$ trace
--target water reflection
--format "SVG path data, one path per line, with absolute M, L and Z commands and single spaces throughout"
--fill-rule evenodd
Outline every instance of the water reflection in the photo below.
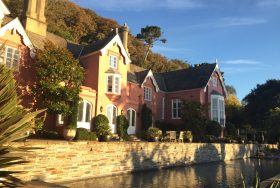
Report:
M 161 170 L 147 171 L 138 172 L 131 174 L 127 174 L 107 177 L 99 178 L 95 178 L 90 180 L 65 184 L 68 187 L 81 188 L 85 187 L 102 188 L 112 188 L 110 187 L 118 188 L 129 187 L 134 188 L 138 187 L 142 188 L 165 187 L 177 188 L 184 187 L 205 187 L 209 188 L 214 187 L 241 187 L 241 171 L 248 182 L 254 182 L 256 170 L 258 173 L 261 180 L 263 180 L 280 173 L 280 160 L 265 160 L 249 159 L 247 160 L 242 160 L 230 161 L 215 163 L 209 163 L 194 165 L 187 167 L 179 167 Z

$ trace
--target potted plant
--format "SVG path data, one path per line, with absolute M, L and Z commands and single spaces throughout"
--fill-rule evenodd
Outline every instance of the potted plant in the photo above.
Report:
M 69 113 L 68 120 L 68 125 L 64 127 L 63 131 L 63 135 L 64 139 L 69 140 L 73 140 L 75 138 L 76 134 L 77 122 L 78 108 L 79 98 L 75 98 L 77 99 L 73 101 L 71 107 L 71 112 Z
M 192 132 L 190 131 L 185 131 L 184 134 L 184 140 L 185 140 L 190 143 L 192 142 L 193 138 Z
M 94 122 L 95 126 L 95 130 L 99 141 L 108 141 L 110 138 L 111 133 L 111 129 L 109 125 L 109 121 L 107 117 L 105 115 L 101 114 L 100 113 L 97 117 L 96 115 Z
M 162 132 L 161 131 L 161 130 L 155 127 L 149 127 L 148 132 L 147 132 L 149 140 L 155 141 L 155 142 L 159 141 L 159 137 L 160 138 Z

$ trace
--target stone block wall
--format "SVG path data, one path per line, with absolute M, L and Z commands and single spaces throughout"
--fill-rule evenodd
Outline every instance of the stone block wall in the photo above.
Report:
M 198 163 L 220 161 L 247 158 L 255 154 L 256 149 L 256 145 L 250 144 L 214 144 L 192 143 L 166 143 L 144 142 L 77 142 L 57 141 L 35 140 L 28 140 L 30 141 L 14 143 L 13 147 L 17 148 L 22 147 L 36 147 L 36 149 L 32 149 L 28 152 L 20 153 L 24 160 L 30 161 L 29 163 L 18 165 L 10 168 L 9 170 L 24 171 L 16 176 L 26 181 L 35 180 L 42 180 L 48 182 L 55 182 L 70 181 L 114 174 L 154 168 L 158 168 L 193 164 Z

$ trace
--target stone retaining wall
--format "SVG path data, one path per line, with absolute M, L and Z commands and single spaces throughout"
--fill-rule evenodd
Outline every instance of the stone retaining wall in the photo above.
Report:
M 42 149 L 34 149 L 30 152 L 21 153 L 24 159 L 31 162 L 12 167 L 10 170 L 24 171 L 16 176 L 26 181 L 38 179 L 49 182 L 59 182 L 71 180 L 81 179 L 127 172 L 155 168 L 159 168 L 171 166 L 187 165 L 197 163 L 230 160 L 250 157 L 255 153 L 257 146 L 252 144 L 227 144 L 177 143 L 133 142 L 78 142 L 56 141 L 32 140 L 25 142 L 14 143 L 12 147 L 38 147 Z

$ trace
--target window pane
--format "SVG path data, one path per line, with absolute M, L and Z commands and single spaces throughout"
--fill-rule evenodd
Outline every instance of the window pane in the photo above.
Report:
M 131 110 L 128 110 L 127 113 L 127 117 L 129 125 L 131 125 L 131 122 L 130 124 L 131 121 L 130 122 L 131 119 Z
M 110 124 L 112 124 L 112 106 L 108 106 L 107 109 L 107 117 L 109 121 Z
M 78 121 L 81 122 L 83 121 L 83 111 L 84 103 L 82 102 L 79 103 L 78 114 Z
M 87 103 L 86 104 L 86 120 L 84 121 L 89 122 L 91 121 L 91 104 Z
M 136 113 L 133 109 L 131 112 L 132 112 L 132 126 L 135 126 L 136 120 Z
M 19 64 L 18 65 L 19 61 L 19 50 L 15 49 L 14 51 L 13 60 L 13 66 L 12 64 L 13 68 L 17 68 Z
M 120 89 L 120 78 L 119 77 L 115 77 L 115 93 L 119 93 Z
M 112 124 L 116 124 L 117 111 L 116 107 L 112 107 L 113 109 L 113 115 Z
M 113 92 L 113 76 L 108 76 L 107 79 L 107 92 Z

